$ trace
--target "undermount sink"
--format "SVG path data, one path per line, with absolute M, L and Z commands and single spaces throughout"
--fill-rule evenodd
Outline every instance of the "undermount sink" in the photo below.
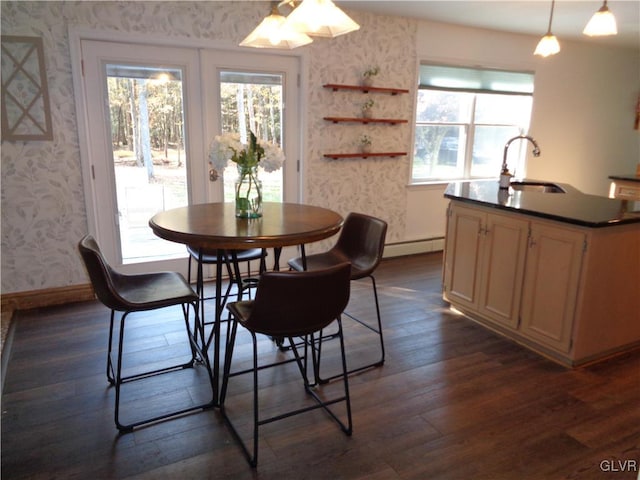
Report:
M 516 191 L 530 192 L 547 193 L 567 193 L 564 189 L 558 185 L 553 183 L 541 182 L 529 182 L 523 181 L 521 182 L 517 181 L 509 183 L 511 188 Z

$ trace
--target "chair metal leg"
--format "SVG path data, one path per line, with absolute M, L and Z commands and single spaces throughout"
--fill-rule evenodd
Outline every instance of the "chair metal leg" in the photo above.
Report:
M 340 340 L 340 346 L 343 371 L 337 377 L 343 377 L 345 394 L 341 397 L 328 400 L 321 399 L 313 388 L 315 386 L 309 382 L 306 373 L 306 366 L 300 361 L 302 360 L 298 353 L 296 344 L 292 338 L 289 338 L 291 349 L 294 353 L 301 373 L 303 377 L 306 392 L 313 397 L 317 404 L 313 406 L 300 409 L 285 416 L 290 416 L 310 410 L 318 408 L 324 409 L 338 424 L 344 433 L 348 435 L 352 435 L 352 423 L 349 391 L 348 382 L 348 374 L 341 319 L 338 317 L 338 337 Z M 347 406 L 347 425 L 331 410 L 327 407 L 330 405 L 345 401 Z M 319 367 L 317 356 L 316 343 L 312 335 L 308 345 L 311 349 L 312 359 L 314 370 Z
M 222 310 L 224 305 L 221 298 L 221 282 L 219 281 L 222 277 L 222 265 L 221 256 L 224 252 L 220 249 L 217 250 L 218 261 L 216 264 L 216 280 L 215 315 L 214 324 L 206 343 L 205 351 L 208 351 L 212 340 L 214 344 L 213 360 L 214 380 L 214 399 L 217 405 L 219 405 L 219 388 L 220 380 L 219 376 L 220 368 L 220 339 Z M 203 262 L 199 262 L 201 266 Z
M 375 279 L 373 275 L 369 275 L 372 285 L 377 321 L 377 328 L 359 319 L 345 311 L 343 314 L 354 321 L 377 334 L 380 342 L 380 357 L 377 361 L 361 366 L 354 368 L 348 371 L 348 374 L 353 374 L 383 365 L 385 360 L 385 351 L 383 334 L 379 303 L 377 291 L 377 287 Z M 319 383 L 326 383 L 341 376 L 341 374 L 338 374 L 323 378 L 318 371 L 318 379 Z M 327 336 L 321 336 L 319 348 L 318 363 L 320 363 L 321 354 L 320 353 L 322 340 L 326 340 Z
M 220 394 L 220 401 L 219 401 L 221 409 L 223 409 L 228 385 L 229 378 L 231 377 L 230 370 L 231 363 L 237 330 L 238 325 L 236 321 L 232 321 L 227 335 L 227 339 L 225 347 L 225 355 L 222 376 L 222 382 Z
M 114 325 L 114 319 L 115 311 L 111 309 L 110 315 L 110 319 L 109 338 L 108 342 L 107 363 L 106 372 L 108 381 L 111 385 L 115 385 L 115 375 L 112 360 L 113 331 Z
M 220 412 L 225 422 L 230 429 L 234 438 L 241 448 L 248 462 L 253 469 L 257 466 L 259 417 L 258 408 L 258 372 L 257 347 L 257 341 L 255 333 L 251 332 L 252 338 L 253 364 L 253 368 L 245 372 L 253 372 L 253 451 L 250 450 L 235 427 L 227 413 L 224 404 L 226 397 L 232 359 L 238 323 L 234 319 L 225 355 L 222 384 L 220 398 Z
M 301 355 L 298 349 L 300 345 L 294 338 L 288 337 L 289 343 L 304 384 L 305 392 L 314 398 L 315 404 L 263 419 L 259 418 L 258 374 L 259 370 L 281 364 L 281 362 L 261 367 L 258 366 L 257 338 L 255 333 L 251 331 L 253 350 L 253 369 L 231 374 L 230 369 L 237 328 L 237 320 L 233 320 L 232 330 L 226 352 L 221 395 L 220 410 L 225 422 L 229 427 L 234 437 L 239 444 L 251 467 L 257 467 L 259 447 L 258 443 L 259 433 L 259 426 L 316 409 L 322 408 L 340 427 L 345 434 L 351 436 L 353 429 L 346 359 L 341 319 L 337 318 L 342 363 L 344 387 L 344 396 L 327 400 L 321 399 L 313 389 L 307 374 L 307 361 L 308 349 L 310 349 L 315 373 L 317 352 L 315 346 L 317 342 L 312 334 L 303 340 L 304 348 L 304 355 Z M 226 398 L 228 382 L 231 376 L 249 372 L 250 370 L 253 376 L 253 451 L 249 450 L 247 445 L 240 435 L 227 413 L 224 402 Z M 346 402 L 347 422 L 344 422 L 328 407 L 339 402 Z
M 197 261 L 197 269 L 196 292 L 200 300 L 200 315 L 203 320 L 204 318 L 204 301 L 214 299 L 217 297 L 205 297 L 204 290 L 204 278 L 203 267 L 204 263 L 202 260 L 202 253 L 199 253 L 199 258 Z M 230 266 L 224 257 L 228 275 L 230 279 L 225 292 L 223 296 L 224 300 L 223 305 L 231 294 L 231 290 L 235 282 L 234 282 Z M 190 280 L 190 273 L 192 257 L 190 255 L 189 260 L 188 268 L 189 282 Z M 207 322 L 203 321 L 203 324 L 210 325 L 214 322 Z
M 191 351 L 191 359 L 187 362 L 162 368 L 122 377 L 122 362 L 124 347 L 124 337 L 126 320 L 130 312 L 123 312 L 120 321 L 120 326 L 115 374 L 113 380 L 115 387 L 115 401 L 114 418 L 116 426 L 120 432 L 130 432 L 136 427 L 185 414 L 192 411 L 201 410 L 214 406 L 214 398 L 210 401 L 205 403 L 130 423 L 124 425 L 120 420 L 121 386 L 125 383 L 182 369 L 193 367 L 198 353 L 204 360 L 213 392 L 214 384 L 207 358 L 197 343 L 194 335 L 190 330 L 188 315 L 189 309 L 186 305 L 182 305 L 183 314 Z M 199 323 L 197 316 L 197 303 L 191 305 L 196 315 L 195 324 Z M 108 368 L 112 368 L 111 351 L 109 351 Z M 110 336 L 110 346 L 113 332 L 111 327 Z M 112 310 L 112 321 L 115 312 Z
M 241 300 L 244 292 L 247 290 L 251 299 L 251 289 L 257 287 L 258 279 L 250 277 L 251 271 L 251 266 L 250 261 L 247 261 L 247 278 L 242 278 L 236 252 L 233 250 L 228 251 L 219 249 L 216 254 L 219 261 L 216 267 L 216 282 L 222 278 L 222 269 L 218 268 L 222 263 L 227 272 L 228 282 L 224 294 L 222 294 L 222 289 L 216 284 L 215 294 L 210 297 L 205 297 L 204 290 L 203 255 L 200 250 L 197 261 L 196 292 L 200 300 L 200 316 L 203 325 L 210 326 L 220 319 L 215 319 L 212 321 L 205 321 L 205 300 L 214 300 L 223 308 L 228 301 L 230 296 L 235 295 L 237 300 Z M 262 255 L 260 259 L 260 273 L 266 270 L 266 249 L 262 249 Z M 191 272 L 193 257 L 189 254 L 188 265 L 188 272 L 187 279 L 191 283 Z M 205 345 L 208 349 L 214 337 L 215 325 Z M 236 288 L 236 293 L 232 292 L 234 285 Z M 222 301 L 218 300 L 222 297 Z
M 353 431 L 352 412 L 351 410 L 350 395 L 348 380 L 348 372 L 346 359 L 344 339 L 343 335 L 342 322 L 340 317 L 336 320 L 338 321 L 340 332 L 340 342 L 341 356 L 343 371 L 343 381 L 345 393 L 345 399 L 347 412 L 347 416 L 348 424 L 346 430 L 341 422 L 343 429 L 347 435 L 351 436 Z
M 119 340 L 117 356 L 117 365 L 115 381 L 115 406 L 114 417 L 117 428 L 121 431 L 129 431 L 132 429 L 130 426 L 121 424 L 119 420 L 120 393 L 122 381 L 121 373 L 122 363 L 122 355 L 124 336 L 124 324 L 127 313 L 124 313 L 121 318 L 119 336 Z

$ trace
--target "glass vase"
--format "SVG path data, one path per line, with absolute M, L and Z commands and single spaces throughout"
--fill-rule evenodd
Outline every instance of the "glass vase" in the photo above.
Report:
M 238 177 L 235 183 L 235 195 L 236 217 L 241 218 L 258 218 L 262 216 L 262 183 L 258 178 L 257 167 L 248 167 L 238 166 Z

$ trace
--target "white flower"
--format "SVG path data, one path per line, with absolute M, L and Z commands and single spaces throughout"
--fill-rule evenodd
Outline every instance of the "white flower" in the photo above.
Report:
M 281 168 L 284 162 L 285 158 L 284 153 L 281 148 L 274 144 L 269 142 L 265 142 L 260 144 L 264 147 L 264 157 L 260 161 L 260 165 L 264 170 L 266 172 L 272 172 L 277 170 Z
M 213 168 L 221 173 L 235 154 L 243 149 L 244 145 L 240 142 L 240 135 L 235 133 L 228 133 L 221 135 L 216 135 L 211 144 L 209 154 L 209 162 Z
M 215 137 L 210 146 L 208 160 L 212 167 L 219 172 L 222 172 L 231 161 L 242 167 L 250 167 L 256 164 L 260 166 L 267 172 L 272 172 L 281 168 L 285 159 L 283 151 L 277 145 L 264 141 L 256 139 L 255 150 L 251 149 L 251 144 L 244 144 L 241 142 L 240 135 L 236 133 L 226 133 Z M 255 139 L 252 132 L 251 133 L 251 138 Z

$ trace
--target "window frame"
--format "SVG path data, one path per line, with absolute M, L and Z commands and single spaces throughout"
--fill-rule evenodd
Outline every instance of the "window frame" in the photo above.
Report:
M 511 123 L 489 123 L 475 122 L 478 96 L 482 94 L 528 96 L 533 100 L 533 93 L 534 73 L 515 70 L 485 68 L 481 67 L 470 67 L 459 65 L 445 65 L 428 62 L 421 62 L 418 66 L 418 83 L 416 91 L 412 140 L 413 140 L 409 180 L 409 185 L 419 185 L 440 184 L 463 181 L 498 178 L 500 172 L 496 169 L 495 175 L 470 176 L 473 163 L 473 149 L 477 127 L 504 127 L 517 129 L 518 135 L 527 134 L 529 129 L 533 104 L 529 116 L 529 120 L 526 125 L 519 125 Z M 416 146 L 417 129 L 424 126 L 434 126 L 461 127 L 465 129 L 464 156 L 462 170 L 462 175 L 451 178 L 441 177 L 414 177 L 414 165 L 416 154 Z M 484 86 L 476 88 L 462 88 L 424 85 L 420 85 L 420 67 L 439 67 L 467 70 L 474 70 L 480 72 L 504 72 L 508 74 L 526 74 L 531 76 L 531 91 L 513 91 L 498 89 L 489 89 Z M 469 114 L 468 122 L 446 122 L 418 121 L 418 97 L 423 90 L 438 91 L 453 93 L 468 93 L 473 95 Z M 517 150 L 518 159 L 516 170 L 523 171 L 526 166 L 526 150 L 521 144 L 512 150 Z

